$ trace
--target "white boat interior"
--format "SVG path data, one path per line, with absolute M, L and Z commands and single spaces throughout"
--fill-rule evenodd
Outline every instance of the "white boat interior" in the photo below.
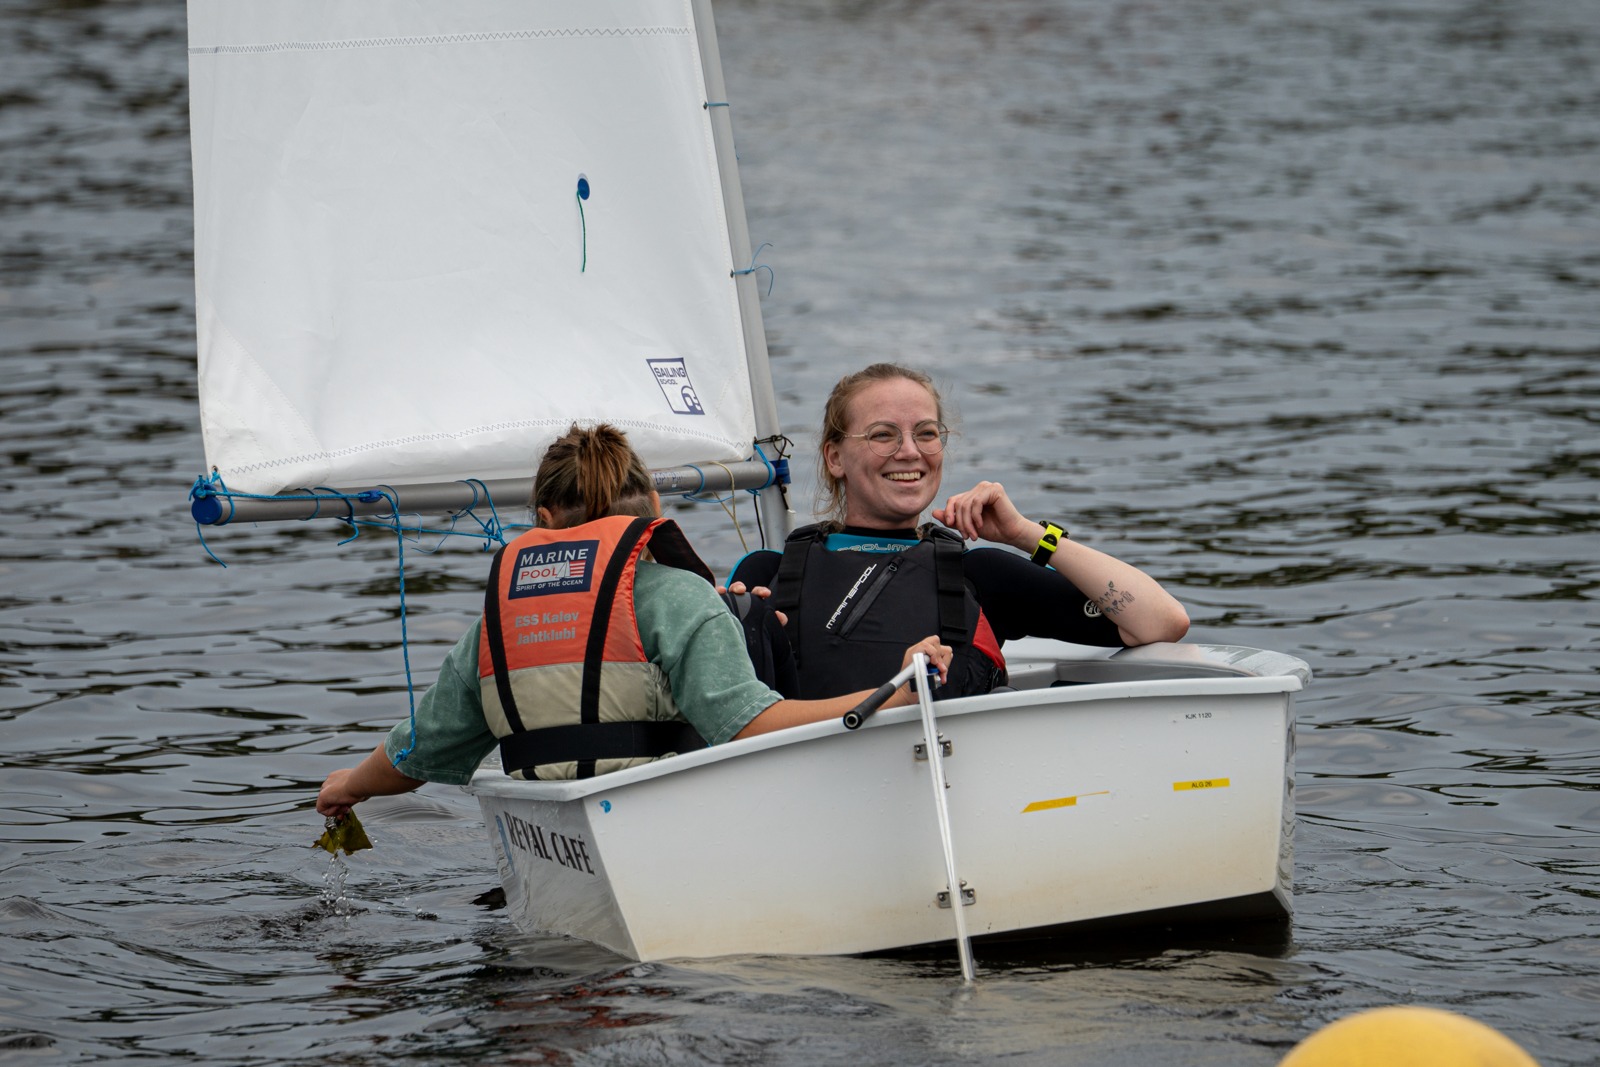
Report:
M 1157 645 L 1116 652 L 1031 640 L 1007 644 L 1014 690 L 935 703 L 951 839 L 968 933 L 975 939 L 1047 936 L 1090 922 L 1288 917 L 1293 844 L 1293 696 L 1311 677 L 1303 661 L 1277 653 L 1233 646 Z M 929 944 L 953 938 L 949 888 L 919 712 L 909 707 L 879 712 L 854 733 L 831 721 L 765 735 L 586 780 L 520 783 L 505 776 L 492 756 L 467 787 L 482 803 L 512 915 L 526 928 L 584 938 L 631 958 L 706 957 L 740 953 L 859 953 Z

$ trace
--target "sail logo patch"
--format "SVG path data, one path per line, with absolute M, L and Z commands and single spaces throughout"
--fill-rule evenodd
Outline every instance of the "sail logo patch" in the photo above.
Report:
M 651 359 L 646 361 L 671 410 L 676 414 L 693 415 L 704 415 L 705 411 L 690 380 L 685 359 Z
M 526 548 L 518 552 L 508 597 L 518 598 L 570 592 L 585 592 L 590 589 L 594 559 L 598 550 L 598 539 Z

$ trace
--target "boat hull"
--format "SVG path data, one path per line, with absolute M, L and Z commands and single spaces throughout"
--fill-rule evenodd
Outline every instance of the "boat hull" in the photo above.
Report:
M 912 708 L 883 712 L 853 733 L 832 721 L 752 739 L 581 782 L 521 783 L 487 763 L 469 786 L 483 807 L 512 915 L 526 929 L 572 935 L 640 960 L 750 953 L 840 954 L 902 948 L 950 939 L 954 929 L 929 764 L 917 754 L 923 727 Z M 1239 914 L 1289 915 L 1293 832 L 1293 694 L 1309 677 L 1300 661 L 1275 656 L 1276 674 L 1222 667 L 1203 646 L 1169 646 L 1184 650 L 1189 665 L 1162 667 L 1156 658 L 1099 660 L 1085 681 L 1074 680 L 1069 659 L 1049 648 L 1012 653 L 1014 672 L 1036 688 L 938 703 L 951 836 L 959 876 L 969 893 L 963 914 L 971 937 L 1021 936 L 1070 924 L 1218 904 Z

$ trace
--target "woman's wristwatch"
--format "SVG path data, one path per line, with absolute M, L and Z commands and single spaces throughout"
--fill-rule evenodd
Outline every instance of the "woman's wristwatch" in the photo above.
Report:
M 1045 527 L 1045 531 L 1031 557 L 1032 562 L 1040 566 L 1047 566 L 1062 541 L 1069 539 L 1068 531 L 1062 527 L 1048 520 L 1035 520 Z

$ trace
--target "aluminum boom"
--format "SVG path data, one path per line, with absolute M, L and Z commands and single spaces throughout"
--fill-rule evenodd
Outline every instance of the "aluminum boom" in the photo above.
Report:
M 532 478 L 522 478 L 344 489 L 288 491 L 269 498 L 237 495 L 202 487 L 194 492 L 191 512 L 197 524 L 218 526 L 230 523 L 380 516 L 414 513 L 452 514 L 494 503 L 497 508 L 525 508 L 531 496 Z M 745 461 L 665 468 L 651 472 L 656 490 L 663 495 L 686 495 L 766 488 L 782 475 L 765 462 Z

